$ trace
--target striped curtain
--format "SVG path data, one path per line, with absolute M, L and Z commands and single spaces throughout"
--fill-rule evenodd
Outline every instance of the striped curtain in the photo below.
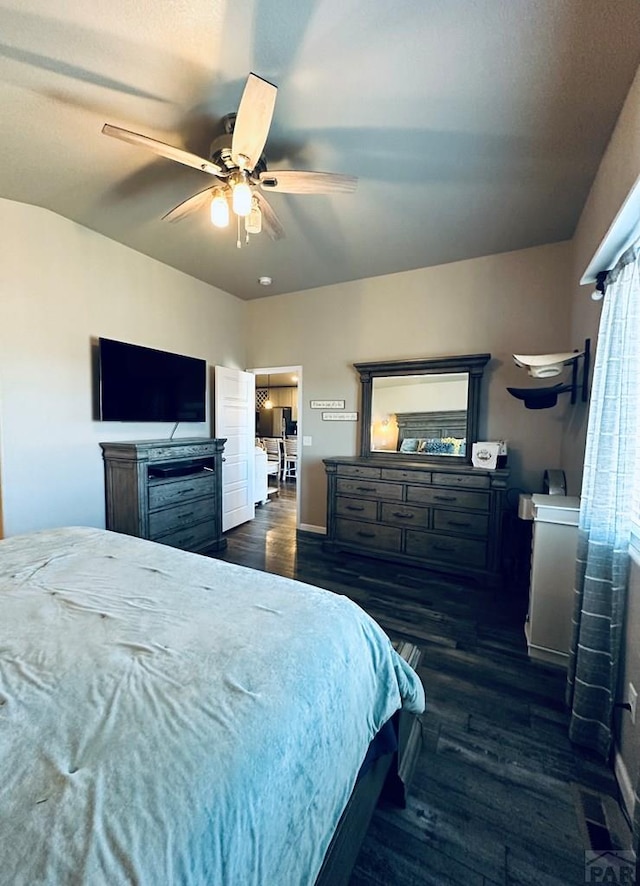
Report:
M 637 512 L 638 501 L 634 491 L 640 481 L 639 445 L 640 433 L 640 244 L 636 245 L 626 252 L 608 276 L 596 352 L 587 435 L 579 521 L 572 638 L 567 685 L 567 701 L 571 709 L 570 736 L 572 741 L 595 750 L 608 759 L 612 749 L 612 714 L 617 695 L 619 663 L 626 599 L 631 523 Z

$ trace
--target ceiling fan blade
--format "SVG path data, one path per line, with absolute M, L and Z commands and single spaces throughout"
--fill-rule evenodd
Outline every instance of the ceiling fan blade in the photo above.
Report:
M 268 235 L 272 240 L 277 240 L 284 239 L 285 235 L 284 230 L 274 210 L 264 196 L 258 192 L 253 192 L 258 202 L 262 215 L 263 224 Z
M 235 119 L 231 148 L 233 162 L 242 169 L 253 170 L 259 160 L 264 148 L 272 120 L 278 88 L 251 72 L 247 80 Z
M 209 187 L 208 188 L 188 198 L 176 206 L 162 217 L 162 220 L 173 222 L 179 221 L 189 215 L 203 208 L 210 201 L 215 188 Z
M 160 156 L 200 170 L 212 175 L 219 175 L 224 171 L 213 162 L 199 156 L 171 146 L 146 136 L 108 124 L 103 124 L 102 133 L 135 145 L 143 147 Z
M 276 170 L 262 173 L 259 178 L 260 186 L 266 190 L 283 193 L 302 194 L 315 194 L 348 193 L 355 191 L 358 181 L 357 177 L 339 174 L 321 172 L 286 170 Z

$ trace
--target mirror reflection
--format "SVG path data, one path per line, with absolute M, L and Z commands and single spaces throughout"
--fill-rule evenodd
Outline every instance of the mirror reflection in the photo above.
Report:
M 467 439 L 469 388 L 469 372 L 448 372 L 437 374 L 376 377 L 372 379 L 371 424 L 371 451 L 380 452 L 422 453 L 428 455 L 463 457 L 467 454 Z

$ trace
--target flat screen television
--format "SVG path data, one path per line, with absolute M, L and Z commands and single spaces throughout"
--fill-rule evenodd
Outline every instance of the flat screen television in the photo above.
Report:
M 100 405 L 100 418 L 104 421 L 143 422 L 203 422 L 205 418 L 206 390 L 206 360 L 200 359 L 100 337 L 99 342 Z

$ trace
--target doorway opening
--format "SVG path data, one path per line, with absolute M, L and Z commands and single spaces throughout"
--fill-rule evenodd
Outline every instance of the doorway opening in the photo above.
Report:
M 300 491 L 303 480 L 302 437 L 302 366 L 274 366 L 260 367 L 247 370 L 255 375 L 256 405 L 255 413 L 256 429 L 256 440 L 268 453 L 268 498 L 278 496 L 280 490 L 286 490 L 287 499 L 295 498 L 296 528 L 300 526 Z

